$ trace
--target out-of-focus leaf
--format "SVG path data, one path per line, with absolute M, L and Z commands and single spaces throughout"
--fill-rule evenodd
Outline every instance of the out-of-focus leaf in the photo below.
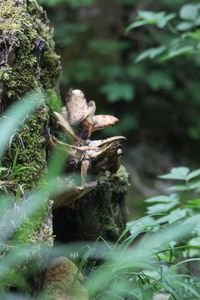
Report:
M 177 30 L 184 31 L 191 29 L 193 26 L 194 28 L 194 24 L 190 22 L 185 22 L 187 21 L 179 23 L 176 27 Z
M 164 88 L 162 89 L 171 90 L 173 88 L 174 84 L 174 83 L 171 76 L 170 76 L 166 73 L 159 71 L 153 71 L 155 72 L 151 72 L 147 77 L 147 81 L 150 86 L 153 90 L 158 91 L 158 90 Z
M 196 169 L 198 170 L 193 171 L 188 174 L 187 179 L 188 180 L 194 179 L 196 177 L 200 176 L 200 169 Z
M 182 55 L 194 53 L 194 49 L 195 50 L 193 46 L 182 46 L 178 45 L 174 48 L 169 48 L 168 52 L 162 56 L 160 60 L 163 61 L 171 59 Z
M 128 223 L 127 225 L 129 229 L 131 235 L 135 237 L 139 234 L 147 230 L 147 228 L 154 226 L 155 226 L 155 221 L 152 217 L 148 216 L 146 216 L 136 221 Z
M 193 257 L 196 256 L 196 258 L 199 254 L 199 250 L 198 248 L 200 247 L 200 237 L 197 237 L 193 238 L 188 242 L 189 246 L 193 246 L 191 248 L 194 246 L 198 247 L 197 248 L 197 249 L 189 249 L 189 257 Z
M 194 182 L 188 183 L 186 184 L 188 185 L 178 185 L 170 187 L 169 190 L 176 192 L 181 191 L 198 190 L 200 187 L 200 182 L 199 180 Z
M 199 13 L 199 11 L 200 5 L 198 4 L 187 4 L 185 5 L 181 8 L 180 13 L 179 12 L 181 18 L 187 20 L 195 20 L 197 17 Z
M 115 125 L 116 126 L 105 128 L 104 131 L 105 135 L 108 136 L 113 135 L 124 134 L 129 131 L 132 130 L 132 131 L 137 129 L 139 125 L 138 126 L 138 122 L 137 118 L 134 113 L 126 113 L 126 115 L 121 117 L 120 120 L 120 122 Z
M 178 221 L 179 220 L 185 217 L 186 217 L 186 216 L 188 212 L 188 210 L 186 209 L 182 209 L 178 208 L 174 210 L 169 214 L 169 216 L 168 220 L 169 224 L 171 224 Z
M 108 83 L 103 86 L 102 86 L 101 90 L 107 97 L 109 102 L 113 103 L 122 100 L 128 102 L 132 101 L 134 97 L 134 88 L 133 84 L 125 82 L 111 82 L 113 83 Z
M 186 207 L 192 208 L 196 208 L 200 209 L 200 199 L 192 199 L 194 200 L 189 200 L 185 206 Z
M 156 223 L 161 224 L 167 223 L 171 224 L 180 220 L 186 217 L 187 213 L 188 213 L 188 209 L 182 209 L 178 208 L 172 211 L 168 214 L 167 215 L 156 220 Z
M 39 105 L 40 104 L 44 103 L 44 96 L 43 94 L 38 92 L 39 93 L 33 93 L 28 95 L 18 102 L 18 105 L 14 105 L 7 111 L 5 113 L 1 118 L 0 121 L 0 133 L 1 131 L 0 140 L 0 154 L 1 156 L 6 147 L 9 143 L 10 137 L 14 134 L 15 130 L 21 127 L 26 117 L 34 111 Z
M 54 90 L 48 90 L 47 93 L 47 98 L 48 104 L 52 111 L 54 111 L 59 112 L 61 109 L 61 100 L 58 95 Z
M 148 214 L 155 214 L 167 212 L 176 206 L 179 202 L 178 200 L 170 203 L 160 203 L 155 205 L 149 206 L 148 207 Z
M 148 203 L 170 203 L 174 201 L 179 201 L 179 196 L 177 194 L 173 194 L 169 196 L 163 195 L 158 196 L 149 198 L 145 201 Z
M 183 184 L 184 185 L 174 185 L 169 188 L 170 191 L 177 192 L 181 192 L 186 191 L 194 189 L 192 188 L 188 185 L 187 186 Z
M 143 51 L 140 55 L 139 54 L 135 60 L 135 63 L 137 63 L 147 58 L 148 58 L 152 59 L 161 54 L 166 50 L 166 47 L 164 46 L 160 46 L 162 47 L 153 48 Z
M 115 54 L 113 53 L 118 53 L 119 49 L 120 50 L 126 49 L 127 45 L 127 42 L 120 42 L 116 40 L 112 39 L 114 40 L 92 39 L 89 44 L 89 48 L 94 51 L 100 55 L 108 56 L 113 55 Z
M 187 176 L 190 170 L 188 169 L 190 168 L 184 167 L 179 167 L 177 168 L 172 168 L 171 172 L 165 175 L 158 176 L 160 177 L 158 178 L 167 179 L 184 180 L 187 180 Z
M 159 28 L 163 28 L 167 23 L 175 17 L 175 14 L 168 14 L 167 16 L 166 12 L 162 11 L 161 12 L 145 11 L 139 11 L 138 14 L 138 20 L 129 25 L 126 29 L 125 33 L 127 33 L 131 30 L 138 27 L 146 25 L 155 25 L 159 27 Z

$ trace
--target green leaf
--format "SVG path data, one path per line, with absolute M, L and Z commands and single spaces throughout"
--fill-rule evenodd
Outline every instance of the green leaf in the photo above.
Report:
M 161 54 L 166 50 L 166 47 L 164 46 L 160 46 L 162 47 L 153 48 L 143 51 L 140 55 L 139 54 L 135 60 L 135 63 L 137 63 L 147 58 L 148 58 L 152 59 Z
M 171 224 L 178 221 L 179 220 L 184 218 L 184 216 L 185 218 L 189 210 L 188 209 L 184 209 L 178 208 L 174 210 L 169 214 L 169 216 L 168 220 L 169 224 Z
M 173 168 L 170 173 L 167 173 L 169 174 L 159 176 L 159 178 L 166 179 L 184 180 L 187 180 L 187 176 L 190 170 L 188 169 L 190 168 L 184 167 L 179 167 L 177 168 Z
M 145 11 L 139 11 L 139 13 L 138 14 L 140 19 L 146 20 L 147 24 L 154 24 L 158 26 L 159 28 L 163 28 L 167 23 L 175 17 L 175 14 L 168 14 L 167 16 L 166 12 L 162 11 L 161 12 Z
M 156 223 L 161 224 L 167 223 L 172 224 L 186 217 L 187 214 L 189 210 L 187 209 L 182 209 L 178 208 L 172 211 L 168 214 L 167 215 L 156 220 Z
M 136 236 L 140 233 L 145 231 L 146 229 L 155 225 L 155 221 L 152 217 L 148 216 L 146 216 L 136 221 L 131 222 L 126 225 L 131 229 L 129 229 L 130 233 L 132 236 Z
M 113 83 L 108 83 L 102 86 L 101 90 L 107 97 L 109 102 L 113 103 L 122 100 L 128 102 L 132 101 L 134 97 L 134 88 L 133 84 L 129 83 L 121 82 L 111 82 Z
M 147 210 L 148 214 L 153 214 L 164 213 L 170 210 L 176 206 L 178 203 L 179 205 L 179 201 L 178 199 L 174 201 L 169 203 L 160 203 L 155 205 L 149 206 Z
M 185 184 L 181 185 L 175 185 L 170 187 L 169 190 L 175 192 L 179 192 L 186 191 L 194 189 L 192 188 L 188 185 L 183 185 Z
M 138 27 L 146 25 L 155 25 L 160 28 L 161 28 L 165 27 L 167 23 L 175 17 L 175 14 L 168 14 L 167 16 L 166 12 L 162 11 L 161 12 L 145 11 L 139 11 L 138 14 L 138 20 L 132 23 L 126 28 L 125 33 L 126 34 L 131 30 Z
M 126 34 L 131 30 L 135 28 L 140 27 L 144 25 L 147 25 L 148 24 L 146 20 L 139 20 L 131 24 L 126 28 L 125 33 Z
M 177 194 L 173 194 L 169 196 L 164 195 L 160 195 L 155 197 L 147 198 L 149 199 L 145 200 L 145 202 L 150 203 L 169 203 L 174 201 L 178 201 L 179 200 L 179 196 Z
M 174 84 L 172 77 L 171 77 L 166 73 L 159 71 L 152 71 L 147 77 L 147 81 L 150 86 L 153 90 L 158 91 L 159 89 L 163 89 L 170 90 L 173 88 Z
M 187 204 L 186 203 L 186 207 L 192 208 L 196 208 L 195 207 L 200 209 L 200 199 L 192 199 L 194 200 L 189 200 Z
M 187 21 L 179 23 L 176 27 L 177 30 L 184 31 L 188 30 L 195 26 L 193 23 L 189 22 L 185 22 Z
M 196 177 L 200 176 L 200 169 L 197 169 L 197 170 L 190 172 L 187 176 L 187 180 L 190 180 Z
M 187 20 L 191 20 L 193 21 L 198 17 L 199 11 L 200 6 L 195 4 L 188 4 L 184 5 L 181 9 L 179 14 L 181 18 Z
M 200 188 L 200 181 L 196 181 L 196 182 L 187 183 L 187 185 L 178 185 L 170 187 L 169 190 L 176 192 L 181 191 L 183 191 L 196 190 Z
M 176 48 L 171 48 L 170 50 L 170 47 L 168 53 L 161 58 L 161 61 L 163 61 L 174 58 L 175 57 L 187 54 L 190 54 L 194 52 L 194 47 L 192 46 L 182 46 L 182 47 L 178 45 Z

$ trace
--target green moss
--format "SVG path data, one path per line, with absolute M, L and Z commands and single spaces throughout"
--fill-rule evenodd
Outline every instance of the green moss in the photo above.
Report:
M 32 0 L 27 1 L 27 7 L 19 4 L 17 5 L 15 0 L 1 0 L 0 5 L 0 43 L 1 47 L 0 54 L 5 55 L 6 58 L 0 69 L 0 79 L 3 83 L 4 96 L 11 100 L 15 100 L 19 98 L 29 91 L 39 88 L 48 89 L 54 87 L 57 80 L 60 74 L 60 64 L 58 55 L 55 52 L 55 45 L 53 39 L 53 31 L 50 27 L 46 19 L 46 16 L 42 8 L 38 5 L 36 1 Z
M 8 178 L 10 180 L 21 186 L 23 191 L 27 191 L 35 187 L 43 173 L 46 171 L 47 158 L 46 157 L 46 143 L 45 130 L 47 130 L 48 114 L 46 107 L 40 107 L 35 114 L 27 118 L 23 127 L 20 131 L 15 137 L 7 153 L 6 157 L 4 161 L 4 165 L 8 168 L 10 167 L 10 170 Z
M 54 90 L 58 79 L 60 75 L 60 61 L 58 56 L 55 51 L 55 44 L 53 40 L 53 31 L 49 24 L 45 13 L 35 0 L 29 0 L 25 1 L 17 0 L 0 0 L 0 59 L 1 61 L 0 74 L 1 89 L 0 94 L 4 96 L 1 105 L 1 110 L 5 110 L 10 104 L 17 101 L 27 93 L 36 90 L 45 90 L 50 89 Z M 10 171 L 6 173 L 6 180 L 14 181 L 14 187 L 12 191 L 17 202 L 23 194 L 35 189 L 42 176 L 47 170 L 47 152 L 46 148 L 48 139 L 47 135 L 49 118 L 49 111 L 45 104 L 38 108 L 34 114 L 26 118 L 23 128 L 15 134 L 11 141 L 9 148 L 3 160 L 3 165 Z M 52 236 L 51 225 L 47 222 L 49 210 L 48 206 L 49 202 L 45 194 L 41 200 L 41 206 L 30 217 L 25 217 L 22 223 L 12 238 L 13 244 L 22 245 L 32 244 L 38 249 L 39 241 L 45 241 L 51 244 L 53 239 Z M 28 254 L 30 260 L 33 253 Z
M 0 0 L 0 59 L 1 57 L 0 77 L 1 87 L 3 90 L 3 109 L 10 105 L 10 103 L 17 100 L 30 91 L 40 89 L 45 90 L 50 89 L 54 89 L 60 74 L 60 61 L 58 56 L 55 51 L 55 44 L 53 38 L 53 30 L 50 26 L 42 7 L 38 5 L 36 0 L 27 0 L 25 5 L 21 0 L 17 1 L 13 0 Z M 6 166 L 10 168 L 9 179 L 18 185 L 20 184 L 22 189 L 26 191 L 35 187 L 39 179 L 46 169 L 46 143 L 47 137 L 45 136 L 47 129 L 48 117 L 48 112 L 44 106 L 27 119 L 24 126 L 14 140 L 5 159 Z
M 44 216 L 45 216 L 47 211 L 48 211 L 47 199 L 46 198 L 46 203 L 45 205 L 44 200 L 43 198 L 41 205 L 30 217 L 26 217 L 24 221 L 20 226 L 13 237 L 13 240 L 15 244 L 22 245 L 28 245 L 26 244 L 36 245 L 37 248 L 41 247 L 41 240 L 43 240 L 49 243 L 49 245 L 52 245 L 53 241 L 52 237 L 52 233 L 49 229 L 42 225 L 44 222 Z

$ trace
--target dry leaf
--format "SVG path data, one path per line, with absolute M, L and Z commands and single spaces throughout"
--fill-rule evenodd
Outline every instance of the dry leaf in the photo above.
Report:
M 94 124 L 93 131 L 100 130 L 106 127 L 114 125 L 119 121 L 119 119 L 111 115 L 95 115 L 93 118 Z

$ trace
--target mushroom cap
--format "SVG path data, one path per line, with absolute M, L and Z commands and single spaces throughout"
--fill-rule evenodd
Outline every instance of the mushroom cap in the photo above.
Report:
M 94 101 L 90 101 L 88 104 L 84 94 L 81 90 L 74 89 L 76 90 L 70 90 L 68 94 L 66 105 L 66 107 L 68 115 L 68 121 L 70 125 L 74 126 L 78 125 L 86 118 L 90 115 L 94 115 L 96 108 L 95 102 Z
M 111 115 L 95 115 L 93 118 L 94 124 L 93 131 L 100 130 L 106 127 L 114 125 L 119 121 L 119 119 Z

